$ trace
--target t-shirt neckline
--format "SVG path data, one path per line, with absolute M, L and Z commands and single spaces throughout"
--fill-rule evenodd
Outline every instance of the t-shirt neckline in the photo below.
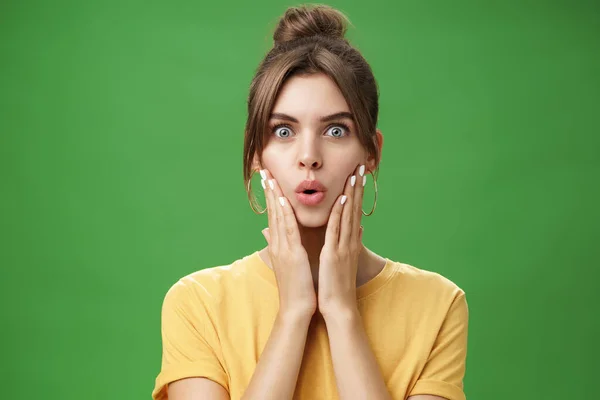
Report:
M 375 292 L 385 284 L 393 275 L 394 262 L 384 256 L 386 262 L 381 271 L 374 277 L 357 288 L 357 300 L 365 298 Z M 274 271 L 263 261 L 259 254 L 259 251 L 256 251 L 248 257 L 248 260 L 257 273 L 263 278 L 276 288 L 277 288 L 277 283 Z

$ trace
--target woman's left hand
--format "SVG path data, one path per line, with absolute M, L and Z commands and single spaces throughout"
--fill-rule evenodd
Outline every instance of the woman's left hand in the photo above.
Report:
M 326 231 L 325 242 L 320 254 L 319 267 L 318 294 L 318 309 L 325 319 L 328 315 L 349 312 L 357 311 L 356 284 L 359 255 L 362 249 L 362 229 L 361 225 L 364 184 L 366 180 L 365 167 L 361 163 L 347 181 L 343 195 L 339 196 L 331 211 Z M 344 204 L 340 204 L 344 198 Z

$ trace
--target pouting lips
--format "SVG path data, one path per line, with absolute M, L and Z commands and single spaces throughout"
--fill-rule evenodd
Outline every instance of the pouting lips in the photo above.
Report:
M 325 192 L 309 189 L 296 193 L 296 197 L 299 202 L 307 206 L 315 206 L 323 201 L 325 197 Z
M 323 192 L 327 190 L 327 188 L 317 180 L 304 180 L 295 189 L 296 193 L 310 194 L 314 194 L 316 192 Z M 306 191 L 311 191 L 309 192 Z

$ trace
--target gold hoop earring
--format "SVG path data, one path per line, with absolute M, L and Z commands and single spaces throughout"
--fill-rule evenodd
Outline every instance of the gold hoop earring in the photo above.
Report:
M 247 195 L 249 200 L 250 206 L 252 210 L 255 214 L 260 215 L 265 213 L 267 209 L 266 207 L 261 211 L 257 211 L 253 205 L 253 203 L 250 194 L 253 193 L 251 188 L 252 184 L 251 182 L 253 177 L 256 172 L 257 171 L 253 171 L 248 181 L 247 188 Z
M 377 199 L 378 192 L 377 183 L 375 176 L 372 172 L 371 174 L 373 178 L 375 194 L 374 197 L 374 203 L 372 209 L 369 213 L 365 213 L 365 211 L 361 209 L 362 212 L 364 216 L 368 216 L 372 215 L 376 207 Z

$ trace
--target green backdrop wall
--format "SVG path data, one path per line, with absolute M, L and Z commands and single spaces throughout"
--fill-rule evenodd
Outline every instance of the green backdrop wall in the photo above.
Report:
M 148 399 L 160 366 L 160 307 L 166 290 L 180 277 L 198 269 L 227 264 L 266 245 L 260 232 L 267 217 L 254 215 L 248 205 L 242 179 L 242 149 L 248 87 L 258 63 L 271 46 L 271 32 L 278 17 L 293 3 L 280 1 L 230 2 L 108 0 L 104 1 L 5 1 L 0 4 L 0 134 L 1 211 L 2 397 L 14 399 Z M 377 211 L 364 221 L 366 245 L 381 255 L 446 275 L 466 291 L 471 310 L 466 388 L 468 399 L 549 399 L 582 398 L 596 394 L 599 325 L 598 254 L 600 54 L 600 5 L 591 1 L 372 1 L 328 2 L 346 13 L 354 25 L 347 35 L 372 65 L 382 93 L 379 127 L 385 136 Z

